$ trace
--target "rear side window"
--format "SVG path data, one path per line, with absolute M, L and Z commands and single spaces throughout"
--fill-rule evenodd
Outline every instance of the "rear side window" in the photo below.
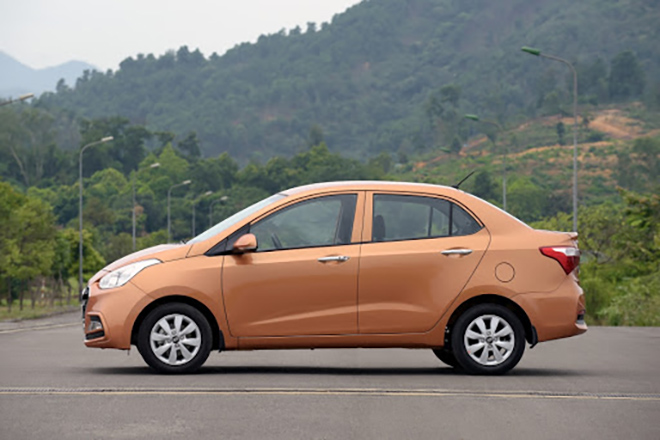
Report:
M 374 199 L 372 226 L 372 241 L 379 242 L 470 235 L 479 231 L 481 227 L 474 218 L 459 206 L 449 201 L 430 197 L 398 195 L 375 194 Z

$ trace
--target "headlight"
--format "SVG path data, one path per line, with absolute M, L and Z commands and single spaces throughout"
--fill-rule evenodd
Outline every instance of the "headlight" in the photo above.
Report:
M 99 285 L 101 289 L 107 289 L 119 287 L 124 285 L 142 270 L 153 265 L 159 264 L 162 262 L 157 259 L 148 259 L 124 266 L 109 273 L 101 278 Z

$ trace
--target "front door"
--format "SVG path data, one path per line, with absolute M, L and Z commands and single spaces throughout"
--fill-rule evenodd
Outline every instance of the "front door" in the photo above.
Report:
M 344 193 L 323 196 L 292 203 L 250 225 L 250 232 L 257 237 L 258 247 L 257 252 L 224 256 L 222 281 L 225 304 L 231 335 L 238 337 L 262 337 L 275 336 L 357 334 L 357 282 L 360 246 L 358 234 L 362 229 L 355 226 L 357 200 L 365 198 L 363 193 Z

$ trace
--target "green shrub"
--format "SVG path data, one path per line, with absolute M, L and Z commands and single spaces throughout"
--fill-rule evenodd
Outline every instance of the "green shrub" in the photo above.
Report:
M 612 299 L 610 305 L 602 310 L 602 316 L 606 318 L 608 324 L 613 325 L 640 326 L 660 326 L 660 274 L 657 273 L 649 276 L 631 279 L 622 283 L 616 287 L 616 293 Z

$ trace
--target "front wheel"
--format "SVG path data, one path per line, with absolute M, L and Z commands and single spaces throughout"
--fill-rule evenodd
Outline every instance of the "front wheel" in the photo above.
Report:
M 522 357 L 525 346 L 525 338 L 524 329 L 518 317 L 507 308 L 497 304 L 480 304 L 469 309 L 461 315 L 454 325 L 451 336 L 452 348 L 458 364 L 469 374 L 503 374 L 515 367 Z
M 170 374 L 191 373 L 199 369 L 209 356 L 212 343 L 212 335 L 211 328 L 207 320 L 201 312 L 190 305 L 178 303 L 168 303 L 160 306 L 151 311 L 140 325 L 137 343 L 138 350 L 147 364 L 158 372 Z

